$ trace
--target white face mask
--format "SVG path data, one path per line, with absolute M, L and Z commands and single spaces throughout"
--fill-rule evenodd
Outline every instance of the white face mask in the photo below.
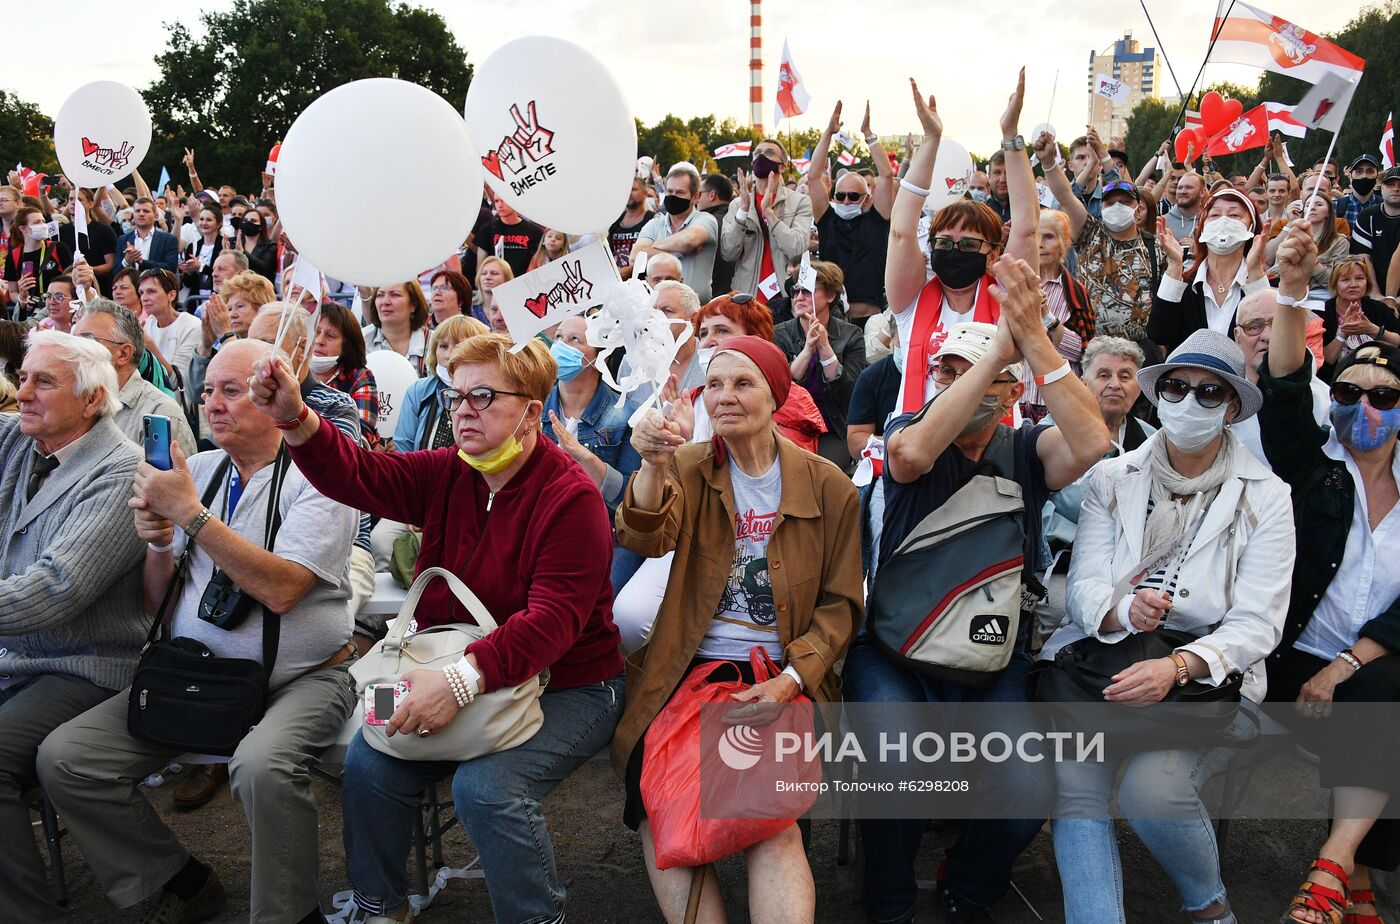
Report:
M 323 374 L 334 369 L 339 362 L 339 356 L 322 356 L 312 355 L 309 362 L 311 371 L 316 374 Z
M 52 223 L 44 223 L 40 224 L 27 226 L 25 230 L 30 239 L 36 242 L 47 240 L 56 235 Z
M 438 363 L 435 368 L 436 375 L 445 385 L 451 385 L 451 378 L 447 366 Z
M 830 204 L 838 217 L 845 220 L 849 220 L 857 217 L 862 213 L 862 208 L 859 202 L 855 203 L 833 202 Z
M 1157 408 L 1162 428 L 1172 445 L 1185 452 L 1195 452 L 1203 448 L 1219 435 L 1223 429 L 1226 410 L 1229 406 L 1228 401 L 1213 409 L 1202 408 L 1193 392 L 1180 402 L 1172 403 L 1166 400 L 1159 400 Z
M 903 374 L 905 367 L 905 354 L 898 344 L 892 346 L 892 353 L 894 364 L 898 371 Z
M 1132 225 L 1135 219 L 1135 208 L 1125 203 L 1116 203 L 1102 208 L 1101 213 L 1102 222 L 1108 230 L 1115 233 L 1124 231 Z
M 1217 255 L 1233 253 L 1245 243 L 1253 238 L 1251 231 L 1239 220 L 1231 217 L 1220 216 L 1208 220 L 1203 227 L 1200 239 L 1210 252 Z
M 698 361 L 702 370 L 707 370 L 710 361 L 718 349 L 714 347 L 701 347 L 696 350 Z

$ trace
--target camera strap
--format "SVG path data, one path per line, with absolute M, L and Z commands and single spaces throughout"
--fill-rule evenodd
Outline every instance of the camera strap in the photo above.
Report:
M 271 552 L 282 521 L 280 506 L 280 494 L 291 463 L 289 452 L 284 442 L 275 460 L 267 507 L 263 548 Z M 190 553 L 197 540 L 191 539 L 176 565 L 146 640 L 143 651 L 155 642 L 171 615 L 168 611 L 178 589 L 182 587 L 188 575 Z M 267 676 L 271 676 L 280 644 L 281 615 L 263 608 L 263 663 Z M 207 509 L 226 480 L 232 459 L 226 454 L 217 467 L 201 498 L 201 505 Z

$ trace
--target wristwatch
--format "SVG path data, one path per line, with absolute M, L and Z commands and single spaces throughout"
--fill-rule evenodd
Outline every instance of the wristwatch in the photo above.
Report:
M 1010 139 L 1004 139 L 1001 143 L 1002 150 L 1007 151 L 1017 151 L 1025 149 L 1025 141 L 1022 135 L 1018 134 Z
M 200 513 L 189 525 L 184 527 L 183 530 L 186 534 L 188 539 L 193 540 L 204 526 L 212 517 L 212 513 L 205 507 Z
M 871 133 L 864 136 L 864 140 L 869 147 L 879 142 L 879 138 L 878 135 L 874 133 Z
M 1175 682 L 1175 686 L 1180 687 L 1185 686 L 1191 679 L 1187 663 L 1182 655 L 1174 651 L 1170 657 L 1176 664 L 1177 668 Z
M 1043 324 L 1047 333 L 1053 333 L 1060 325 L 1062 323 L 1060 319 L 1052 316 L 1047 316 L 1043 318 Z

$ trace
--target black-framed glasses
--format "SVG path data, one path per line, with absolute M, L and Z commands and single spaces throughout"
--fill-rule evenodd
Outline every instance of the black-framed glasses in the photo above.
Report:
M 498 396 L 505 395 L 521 397 L 528 400 L 531 396 L 521 393 L 495 389 L 489 386 L 479 385 L 464 393 L 449 387 L 439 392 L 439 403 L 444 410 L 450 413 L 455 411 L 465 399 L 470 408 L 478 412 L 486 411 Z
M 1385 411 L 1393 409 L 1400 400 L 1400 389 L 1382 386 L 1367 389 L 1347 382 L 1335 382 L 1331 388 L 1332 398 L 1339 404 L 1347 406 L 1354 405 L 1364 396 L 1371 407 L 1376 410 Z
M 931 245 L 933 250 L 947 252 L 955 250 L 965 254 L 971 254 L 987 252 L 991 246 L 990 242 L 976 237 L 965 237 L 956 241 L 947 237 L 935 237 Z
M 1157 396 L 1171 403 L 1178 403 L 1184 400 L 1187 395 L 1194 392 L 1201 407 L 1208 409 L 1219 407 L 1233 396 L 1233 389 L 1227 386 L 1213 383 L 1203 383 L 1193 386 L 1187 381 L 1176 378 L 1161 378 L 1156 385 Z
M 856 191 L 838 191 L 832 193 L 831 198 L 833 201 L 846 203 L 847 202 L 851 203 L 858 202 L 865 197 L 863 193 Z

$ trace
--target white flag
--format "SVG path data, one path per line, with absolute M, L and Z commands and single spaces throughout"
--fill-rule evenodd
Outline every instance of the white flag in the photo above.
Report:
M 1338 74 L 1329 72 L 1324 73 L 1294 109 L 1291 119 L 1309 128 L 1321 128 L 1335 133 L 1340 130 L 1356 86 L 1354 82 Z
M 810 96 L 801 77 L 792 60 L 787 40 L 785 37 L 780 64 L 775 102 L 774 122 L 776 126 L 784 118 L 790 118 L 805 112 L 810 101 Z
M 1109 99 L 1116 104 L 1126 102 L 1129 97 L 1131 90 L 1127 83 L 1104 75 L 1097 75 L 1095 81 L 1095 93 Z

